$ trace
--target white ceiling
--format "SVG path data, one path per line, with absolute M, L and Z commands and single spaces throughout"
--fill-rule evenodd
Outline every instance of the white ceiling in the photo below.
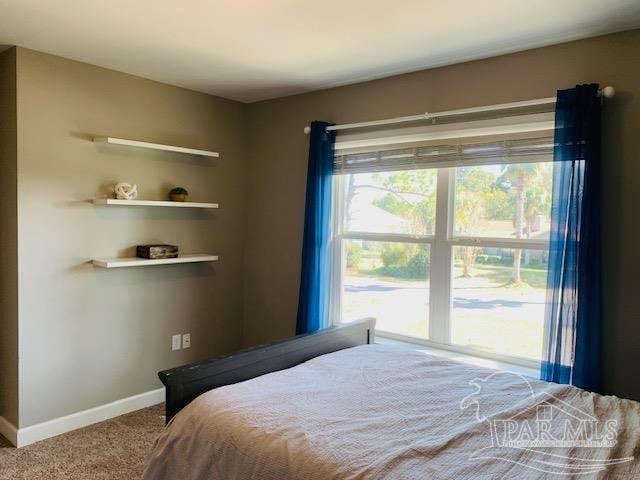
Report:
M 541 46 L 640 26 L 640 0 L 322 0 L 0 0 L 0 45 L 18 45 L 188 88 L 248 102 L 345 84 Z

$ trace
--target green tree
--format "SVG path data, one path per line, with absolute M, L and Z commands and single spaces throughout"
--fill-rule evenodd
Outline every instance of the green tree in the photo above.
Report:
M 527 238 L 529 238 L 533 229 L 537 216 L 541 214 L 549 214 L 551 207 L 551 192 L 548 186 L 552 184 L 552 171 L 550 163 L 543 165 L 539 165 L 538 168 L 528 184 L 525 194 L 525 225 Z
M 359 269 L 362 259 L 362 255 L 363 251 L 362 247 L 358 244 L 354 242 L 349 242 L 347 245 L 347 268 Z
M 422 170 L 403 171 L 382 175 L 378 174 L 373 178 L 381 181 L 382 186 L 374 187 L 387 192 L 384 196 L 374 200 L 373 204 L 384 210 L 408 221 L 412 234 L 427 234 L 433 232 L 435 219 L 436 186 L 437 174 L 434 169 Z
M 372 204 L 377 207 L 405 220 L 409 227 L 408 233 L 419 235 L 431 234 L 434 230 L 436 193 L 437 171 L 432 169 L 373 174 L 369 183 L 361 182 L 356 184 L 354 175 L 349 175 L 346 194 L 347 207 L 346 212 L 348 225 L 351 221 L 351 202 L 357 193 L 358 189 L 365 188 L 378 190 L 385 193 L 381 196 L 373 200 Z M 395 272 L 419 278 L 426 273 L 428 266 L 427 255 L 421 251 L 420 246 L 413 244 L 390 243 L 383 246 L 381 254 L 385 273 Z
M 515 198 L 515 207 L 514 226 L 516 239 L 526 238 L 530 236 L 532 226 L 535 220 L 536 215 L 547 209 L 550 201 L 548 191 L 543 187 L 542 182 L 546 168 L 542 168 L 540 163 L 505 164 L 497 183 L 507 190 L 513 190 Z M 522 249 L 515 249 L 510 283 L 517 285 L 522 283 L 521 276 L 521 267 Z
M 456 229 L 466 235 L 474 234 L 480 223 L 487 215 L 487 207 L 490 202 L 489 199 L 494 192 L 495 176 L 479 167 L 465 167 L 457 170 L 456 181 L 456 190 L 455 213 Z M 458 248 L 458 254 L 463 266 L 462 278 L 471 278 L 471 269 L 475 263 L 480 248 L 471 246 L 463 246 Z

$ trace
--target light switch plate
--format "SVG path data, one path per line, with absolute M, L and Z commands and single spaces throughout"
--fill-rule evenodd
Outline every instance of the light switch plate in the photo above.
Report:
M 182 348 L 187 349 L 185 348 L 190 348 L 191 344 L 191 340 L 190 333 L 188 333 L 182 335 Z
M 179 350 L 181 347 L 181 335 L 179 334 L 172 336 L 172 351 Z

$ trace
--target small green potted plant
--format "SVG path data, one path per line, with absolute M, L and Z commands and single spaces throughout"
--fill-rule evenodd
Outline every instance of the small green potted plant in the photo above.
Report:
M 170 198 L 172 201 L 179 202 L 185 202 L 188 196 L 188 192 L 185 188 L 181 187 L 174 187 L 169 193 Z

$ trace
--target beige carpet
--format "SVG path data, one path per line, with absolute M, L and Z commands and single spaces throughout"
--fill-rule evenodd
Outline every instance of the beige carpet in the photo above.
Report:
M 156 437 L 164 425 L 164 405 L 157 405 L 49 439 L 18 449 L 12 447 L 4 438 L 0 437 L 0 480 L 92 480 L 97 479 L 122 480 L 134 480 L 140 477 L 147 456 Z

